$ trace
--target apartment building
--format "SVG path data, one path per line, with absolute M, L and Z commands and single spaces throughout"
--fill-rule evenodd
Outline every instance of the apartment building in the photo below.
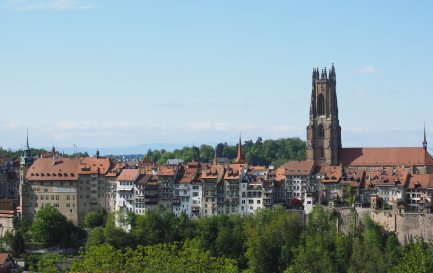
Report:
M 54 151 L 52 158 L 37 158 L 26 171 L 25 180 L 20 184 L 21 211 L 23 217 L 29 220 L 33 219 L 38 209 L 50 205 L 56 208 L 76 225 L 82 225 L 86 214 L 91 210 L 102 208 L 106 209 L 106 203 L 105 199 L 107 180 L 106 175 L 109 171 L 111 163 L 109 158 L 92 157 L 84 158 L 69 158 L 60 156 Z

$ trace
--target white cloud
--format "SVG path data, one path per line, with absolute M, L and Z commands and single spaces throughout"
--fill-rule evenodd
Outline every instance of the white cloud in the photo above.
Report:
M 85 10 L 90 9 L 94 6 L 88 1 L 86 0 L 7 0 L 6 3 L 7 6 L 15 9 L 26 10 L 36 10 L 40 9 L 57 10 Z
M 369 66 L 364 66 L 356 68 L 355 71 L 356 73 L 363 74 L 371 74 L 379 72 L 379 69 L 376 67 L 368 65 Z
M 234 129 L 232 125 L 227 123 L 223 123 L 205 122 L 190 122 L 185 125 L 185 129 L 196 130 L 207 130 L 224 131 L 228 131 Z

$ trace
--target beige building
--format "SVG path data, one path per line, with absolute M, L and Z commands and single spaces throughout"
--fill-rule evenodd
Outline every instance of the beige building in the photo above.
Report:
M 45 206 L 50 205 L 56 208 L 77 226 L 83 225 L 85 215 L 91 210 L 95 210 L 99 208 L 107 209 L 108 205 L 105 197 L 107 189 L 110 185 L 108 176 L 111 165 L 109 158 L 92 157 L 84 158 L 75 158 L 57 157 L 54 152 L 53 158 L 41 158 L 35 159 L 33 163 L 27 170 L 25 182 L 21 185 L 22 189 L 21 197 L 22 201 L 22 216 L 27 219 L 32 220 L 36 214 L 37 210 Z

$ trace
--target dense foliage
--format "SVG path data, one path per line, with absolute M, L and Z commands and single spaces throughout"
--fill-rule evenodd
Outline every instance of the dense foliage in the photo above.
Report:
M 1 147 L 0 148 L 0 157 L 2 157 L 12 159 L 17 159 L 23 154 L 23 150 L 18 150 L 14 151 L 10 149 L 5 149 Z M 40 155 L 47 152 L 46 150 L 42 149 L 35 149 L 31 148 L 31 154 L 35 156 Z
M 143 215 L 138 215 L 131 213 L 106 214 L 100 211 L 90 213 L 87 217 L 90 228 L 85 246 L 75 258 L 52 254 L 42 254 L 26 255 L 29 269 L 42 272 L 244 272 L 252 273 L 283 272 L 327 273 L 331 272 L 344 273 L 433 272 L 433 244 L 417 239 L 408 239 L 408 244 L 401 246 L 396 235 L 385 231 L 367 216 L 360 223 L 353 213 L 348 219 L 340 219 L 340 215 L 331 209 L 316 206 L 306 220 L 298 213 L 287 212 L 283 207 L 259 210 L 255 214 L 242 217 L 238 215 L 219 215 L 205 218 L 191 219 L 184 214 L 177 217 L 171 212 L 150 211 Z M 47 206 L 41 209 L 31 227 L 27 223 L 18 221 L 15 233 L 8 233 L 3 239 L 17 257 L 23 251 L 24 241 L 37 240 L 47 246 L 55 243 L 62 245 L 73 236 L 70 225 L 58 212 L 55 208 Z M 340 225 L 345 222 L 344 228 Z
M 90 232 L 87 244 L 73 265 L 74 270 L 84 272 L 121 272 L 126 269 L 130 272 L 281 272 L 289 273 L 296 272 L 316 273 L 325 272 L 377 273 L 398 272 L 433 272 L 433 263 L 430 257 L 433 253 L 433 245 L 416 240 L 403 247 L 399 243 L 395 234 L 386 232 L 368 217 L 356 226 L 352 223 L 345 223 L 349 227 L 344 234 L 337 225 L 342 222 L 338 213 L 317 205 L 304 222 L 298 213 L 290 213 L 281 207 L 270 210 L 259 210 L 253 215 L 243 217 L 236 215 L 222 215 L 192 220 L 185 216 L 175 217 L 172 213 L 152 211 L 142 215 L 130 214 L 122 217 L 125 224 L 130 225 L 130 231 L 114 226 L 114 216 L 109 216 L 105 226 L 96 227 Z
M 72 243 L 79 241 L 80 238 L 83 237 L 83 231 L 72 224 L 72 222 L 68 221 L 66 217 L 58 211 L 55 207 L 49 205 L 45 206 L 37 211 L 36 216 L 31 226 L 31 235 L 33 240 L 37 242 L 41 242 L 44 246 L 48 247 L 57 245 L 66 246 L 75 245 Z
M 243 142 L 243 152 L 246 159 L 249 164 L 258 165 L 270 165 L 279 166 L 286 162 L 288 159 L 301 160 L 305 158 L 305 142 L 298 138 L 289 138 L 274 140 L 267 140 L 263 141 L 260 137 L 254 142 L 250 140 Z M 209 145 L 202 145 L 199 147 L 185 147 L 181 149 L 177 149 L 172 152 L 167 151 L 163 149 L 159 150 L 149 150 L 145 156 L 153 161 L 161 164 L 165 163 L 168 159 L 178 158 L 187 161 L 197 160 L 201 162 L 212 162 L 216 151 L 218 157 L 223 157 L 233 161 L 237 155 L 237 146 L 224 143 L 219 143 L 216 148 Z

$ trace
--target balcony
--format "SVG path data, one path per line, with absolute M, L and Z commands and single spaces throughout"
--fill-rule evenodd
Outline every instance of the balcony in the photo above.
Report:
M 117 191 L 132 191 L 134 187 L 133 185 L 117 185 Z
M 158 198 L 145 198 L 144 201 L 146 204 L 156 204 L 158 202 Z
M 158 195 L 158 192 L 156 191 L 146 191 L 145 194 L 145 196 L 150 197 L 154 197 Z

